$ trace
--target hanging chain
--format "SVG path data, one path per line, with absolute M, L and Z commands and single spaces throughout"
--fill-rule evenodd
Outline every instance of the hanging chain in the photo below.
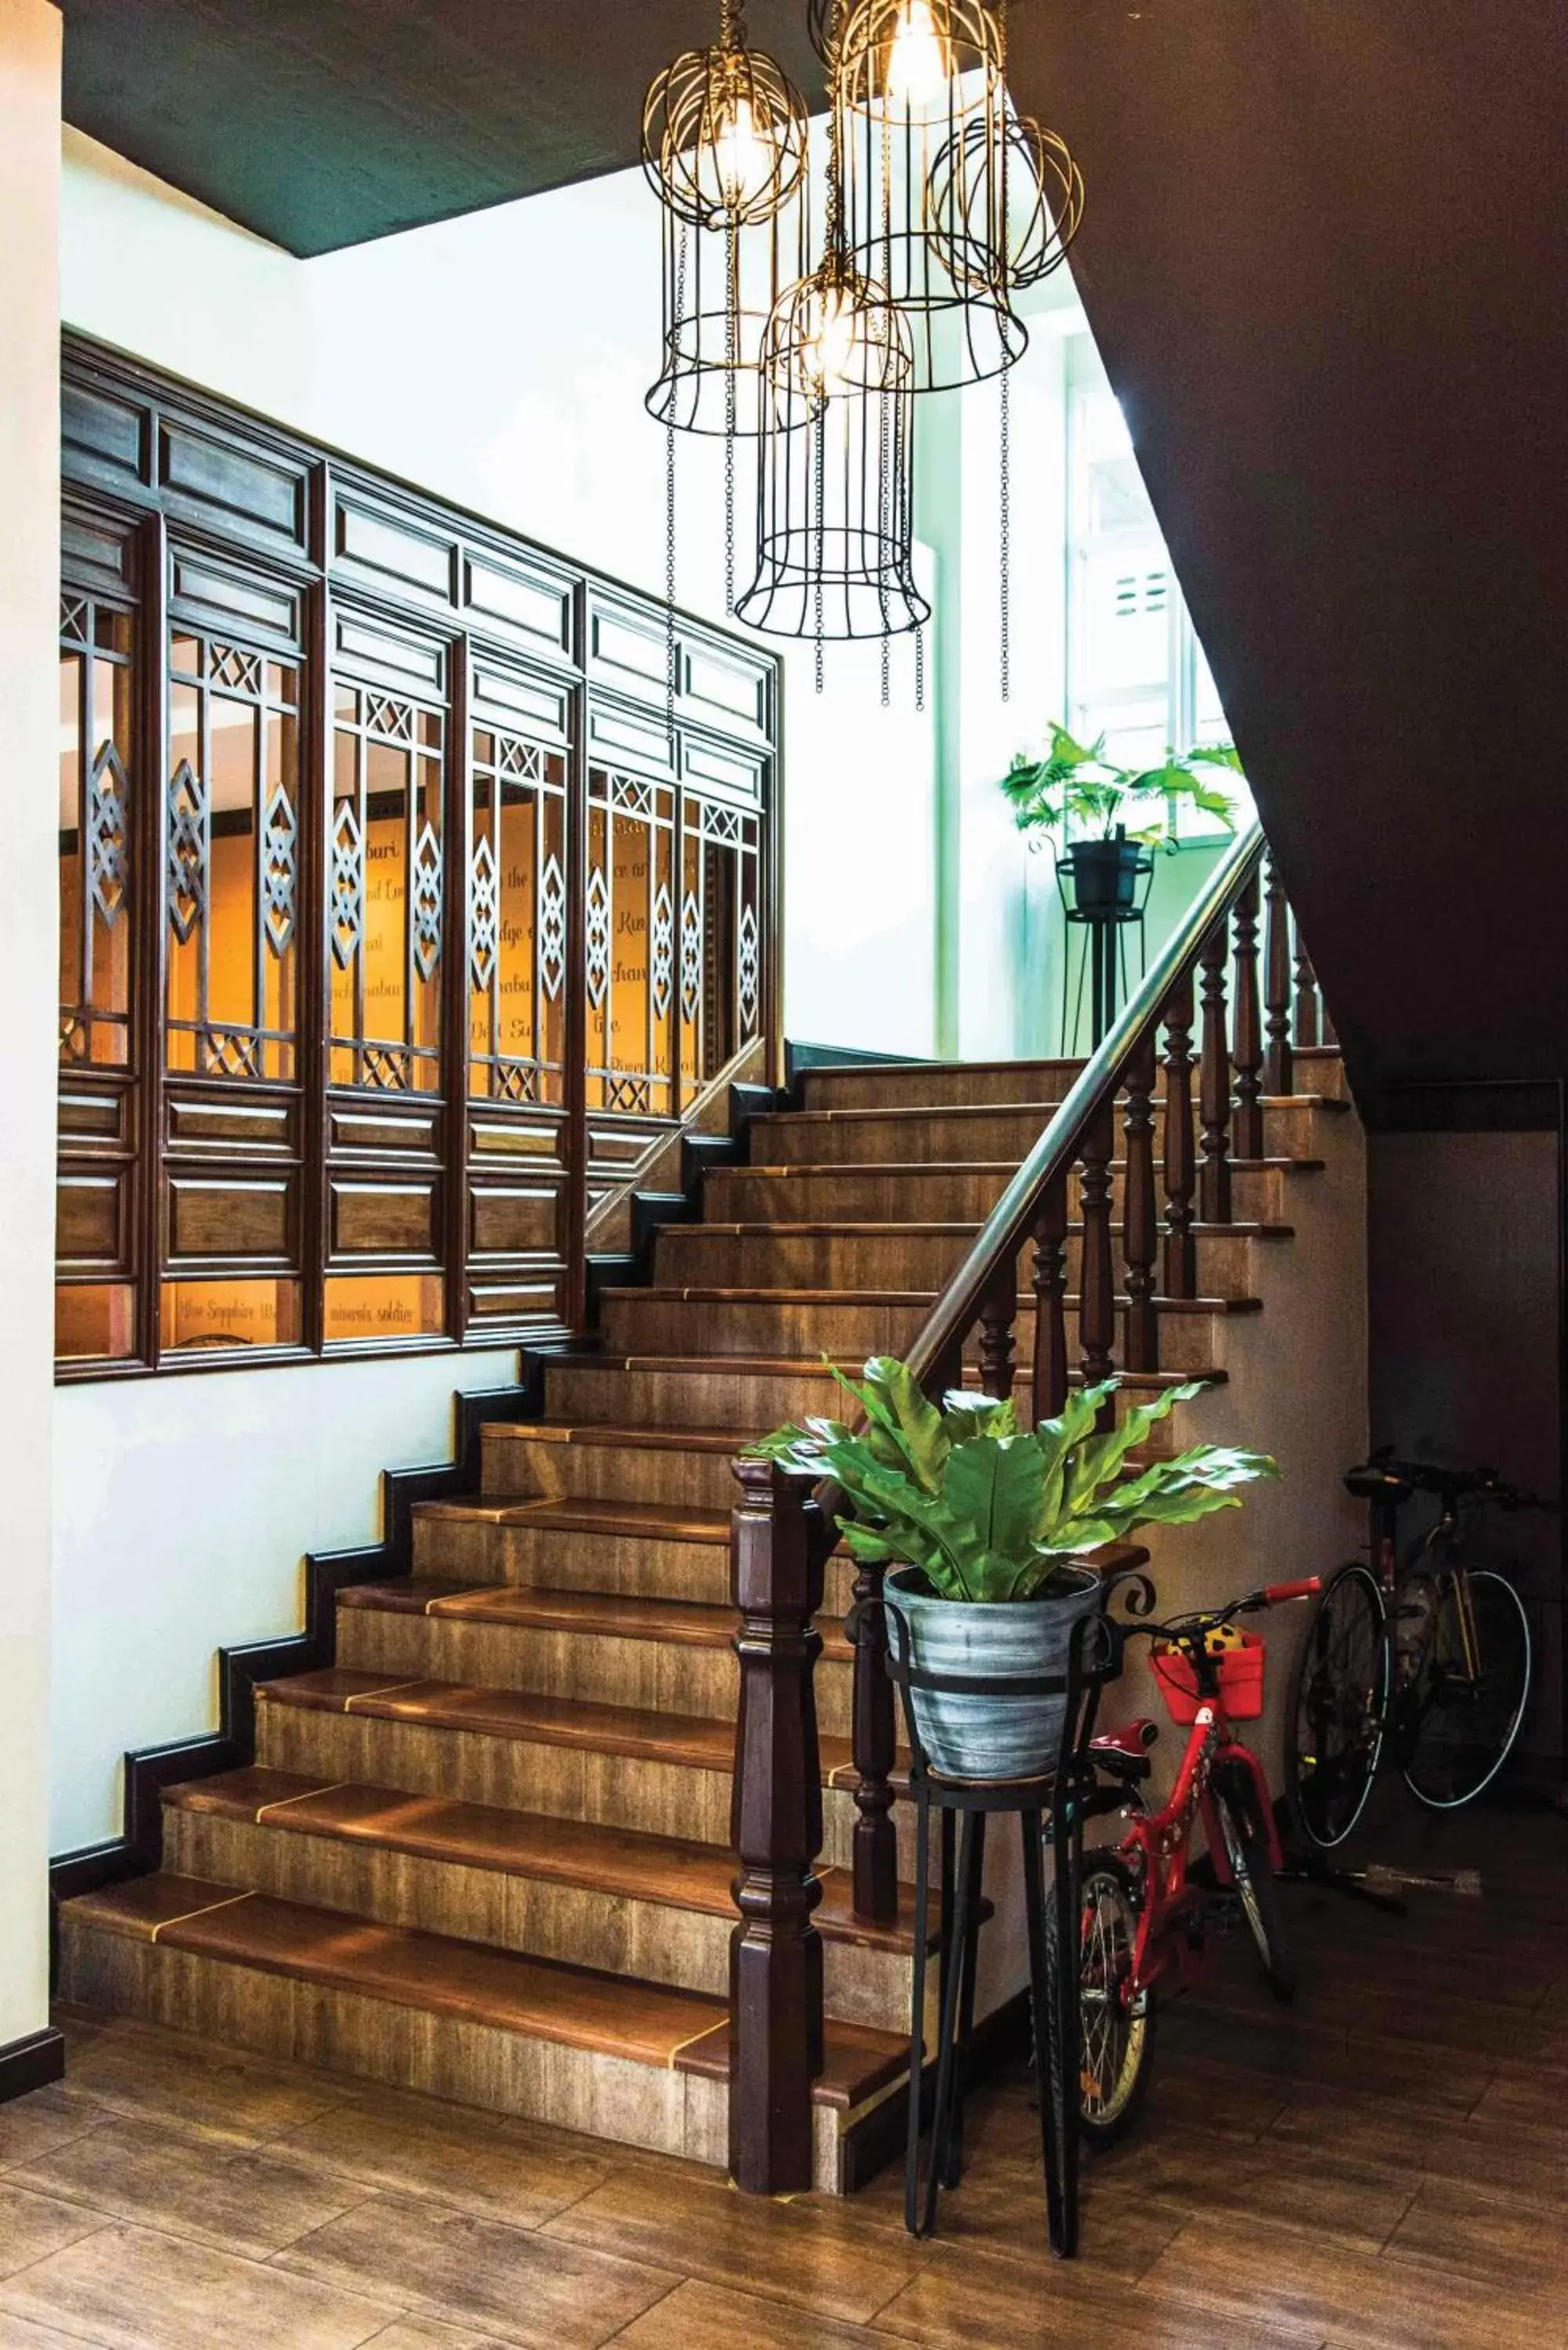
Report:
M 724 514 L 724 567 L 726 614 L 732 616 L 735 608 L 736 554 L 735 522 L 737 396 L 736 374 L 739 363 L 739 241 L 736 224 L 732 221 L 727 224 L 725 354 Z
M 678 683 L 678 654 L 676 623 L 677 559 L 677 431 L 675 420 L 677 380 L 673 369 L 666 422 L 666 536 L 665 556 L 666 678 L 667 726 L 672 747 Z M 688 228 L 683 222 L 678 231 L 674 331 L 678 340 L 683 320 L 688 256 Z
M 825 592 L 823 573 L 825 557 L 825 444 L 826 419 L 820 405 L 812 432 L 814 530 L 815 547 L 814 598 L 815 628 L 815 691 L 820 695 L 825 688 Z
M 925 629 L 922 622 L 917 626 L 915 632 L 915 706 L 917 713 L 923 713 L 926 707 Z
M 1011 700 L 1011 366 L 1002 369 L 1000 380 L 1000 683 L 1002 702 L 1006 702 Z

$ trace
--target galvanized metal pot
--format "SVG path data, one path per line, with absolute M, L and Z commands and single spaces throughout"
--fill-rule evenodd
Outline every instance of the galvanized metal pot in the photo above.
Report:
M 885 1599 L 908 1626 L 909 1661 L 919 1669 L 967 1679 L 1023 1679 L 1065 1675 L 1075 1626 L 1103 1605 L 1103 1579 L 1090 1568 L 1063 1565 L 1051 1596 L 1014 1603 L 980 1604 L 948 1601 L 931 1594 L 919 1569 L 903 1568 L 886 1576 Z M 1049 1772 L 1057 1762 L 1065 1708 L 1065 1694 L 1033 1696 L 950 1693 L 916 1687 L 909 1690 L 917 1731 L 933 1770 L 947 1777 L 970 1780 L 1025 1778 Z

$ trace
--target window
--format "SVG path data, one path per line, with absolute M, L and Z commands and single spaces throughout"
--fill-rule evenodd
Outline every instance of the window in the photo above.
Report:
M 1129 433 L 1090 336 L 1074 337 L 1067 352 L 1068 727 L 1087 743 L 1104 733 L 1107 756 L 1125 766 L 1154 765 L 1168 749 L 1230 741 L 1228 723 L 1140 474 Z M 1211 819 L 1183 809 L 1178 825 L 1181 837 L 1204 837 L 1219 829 Z M 1242 789 L 1239 814 L 1251 816 L 1251 800 Z

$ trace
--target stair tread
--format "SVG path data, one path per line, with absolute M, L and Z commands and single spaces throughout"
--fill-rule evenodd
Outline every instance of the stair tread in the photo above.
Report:
M 838 1217 L 795 1222 L 770 1221 L 745 1222 L 690 1222 L 678 1228 L 682 1238 L 876 1237 L 921 1235 L 974 1237 L 985 1228 L 981 1220 L 856 1219 Z M 1190 1228 L 1194 1237 L 1293 1238 L 1295 1229 L 1287 1223 L 1236 1219 L 1223 1224 L 1195 1220 Z M 1085 1228 L 1081 1221 L 1073 1220 L 1065 1227 L 1068 1235 L 1080 1235 Z M 1113 1217 L 1109 1229 L 1116 1233 L 1123 1229 L 1120 1221 Z
M 1009 1159 L 923 1160 L 909 1164 L 881 1161 L 753 1162 L 711 1170 L 710 1180 L 743 1180 L 752 1177 L 793 1180 L 806 1178 L 846 1178 L 948 1177 L 975 1174 L 1010 1176 L 1018 1172 L 1018 1159 Z M 1236 1172 L 1255 1172 L 1267 1170 L 1321 1171 L 1327 1163 L 1321 1157 L 1268 1155 L 1255 1158 L 1231 1157 L 1229 1164 Z M 1118 1157 L 1107 1162 L 1113 1171 L 1125 1170 L 1126 1160 Z
M 339 1607 L 421 1615 L 442 1620 L 473 1621 L 728 1650 L 733 1644 L 738 1619 L 729 1605 L 529 1586 L 473 1585 L 443 1577 L 407 1577 L 348 1587 L 338 1594 Z M 842 1660 L 852 1653 L 839 1626 L 831 1620 L 822 1626 L 826 1654 Z
M 487 1441 L 613 1445 L 618 1450 L 649 1450 L 732 1453 L 754 1441 L 755 1431 L 664 1424 L 654 1428 L 642 1424 L 616 1422 L 557 1421 L 547 1419 L 530 1422 L 485 1422 L 481 1432 Z
M 753 1357 L 723 1354 L 690 1354 L 626 1355 L 607 1353 L 574 1358 L 571 1367 L 575 1370 L 737 1377 L 773 1376 L 818 1380 L 826 1386 L 836 1385 L 835 1369 L 857 1378 L 864 1368 L 859 1355 Z M 1229 1374 L 1218 1367 L 1207 1370 L 1188 1369 L 1147 1372 L 1117 1371 L 1121 1386 L 1130 1390 L 1153 1390 L 1197 1378 L 1222 1384 Z M 979 1369 L 966 1366 L 966 1379 L 979 1380 Z M 1018 1376 L 1028 1378 L 1027 1366 L 1020 1366 Z M 1068 1377 L 1077 1382 L 1081 1375 L 1074 1370 Z
M 159 1874 L 78 1898 L 70 1906 L 78 1919 L 106 1931 L 167 1945 L 196 1955 L 647 2064 L 728 2077 L 727 2002 L 706 1995 L 510 1952 L 411 1928 L 389 1926 L 225 1885 Z M 826 2028 L 827 2064 L 813 2093 L 817 2102 L 841 2106 L 857 2104 L 888 2080 L 908 2048 L 901 2036 L 829 2022 Z M 722 2063 L 698 2057 L 702 2043 L 724 2033 Z
M 536 1878 L 733 1919 L 734 1854 L 726 1846 L 358 1783 L 332 1783 L 257 1765 L 165 1789 L 164 1807 L 397 1852 L 441 1862 Z M 850 1872 L 837 1867 L 822 1870 L 823 1898 L 815 1920 L 826 1937 L 904 1953 L 912 1946 L 913 1887 L 899 1887 L 899 1918 L 878 1927 L 854 1918 Z
M 516 1500 L 491 1501 L 476 1496 L 414 1503 L 414 1515 L 429 1520 L 464 1523 L 481 1522 L 504 1527 L 534 1527 L 555 1532 L 582 1532 L 665 1540 L 729 1544 L 730 1512 L 639 1500 L 525 1497 Z

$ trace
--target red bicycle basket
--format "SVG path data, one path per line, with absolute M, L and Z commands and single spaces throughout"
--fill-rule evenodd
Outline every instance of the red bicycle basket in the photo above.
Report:
M 1242 1647 L 1223 1652 L 1215 1661 L 1226 1711 L 1232 1721 L 1260 1718 L 1263 1710 L 1265 1642 L 1255 1634 L 1242 1633 Z M 1182 1650 L 1157 1647 L 1152 1659 L 1155 1676 L 1172 1721 L 1179 1726 L 1192 1725 L 1200 1703 L 1194 1667 Z

